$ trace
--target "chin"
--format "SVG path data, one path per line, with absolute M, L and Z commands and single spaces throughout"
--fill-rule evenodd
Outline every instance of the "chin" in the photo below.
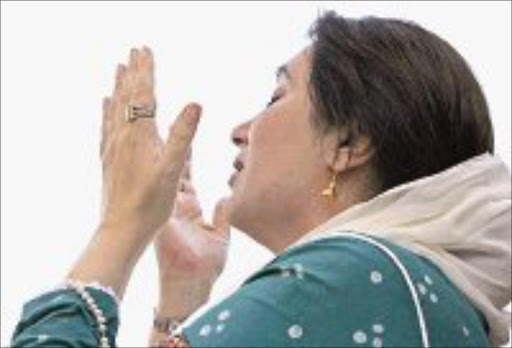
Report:
M 234 189 L 232 193 L 229 197 L 230 213 L 229 218 L 231 226 L 243 232 L 248 232 L 250 225 L 248 217 L 253 214 L 247 214 L 251 211 L 247 205 L 247 200 L 243 197 Z
M 266 206 L 264 198 L 261 194 L 262 190 L 255 187 L 258 184 L 253 181 L 249 184 L 247 179 L 246 173 L 242 173 L 246 175 L 239 176 L 232 186 L 232 192 L 230 197 L 229 195 L 230 205 L 230 225 L 251 237 L 257 235 L 259 230 L 261 230 L 262 218 L 266 213 L 265 212 Z
M 228 197 L 229 201 L 230 208 L 229 211 L 229 219 L 231 226 L 235 228 L 243 231 L 244 229 L 242 228 L 243 224 L 239 223 L 241 222 L 239 210 L 240 210 L 237 197 L 236 192 L 233 191 L 231 195 L 231 196 Z

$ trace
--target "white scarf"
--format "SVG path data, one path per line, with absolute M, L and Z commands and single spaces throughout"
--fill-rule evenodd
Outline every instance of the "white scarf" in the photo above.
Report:
M 352 206 L 306 234 L 286 249 L 314 240 L 331 237 L 342 231 L 352 231 L 381 237 L 427 258 L 439 267 L 485 316 L 490 326 L 490 340 L 493 345 L 507 344 L 511 322 L 510 314 L 502 309 L 511 301 L 511 175 L 505 164 L 497 157 L 487 153 L 468 160 L 434 175 L 426 177 L 392 188 L 365 202 Z

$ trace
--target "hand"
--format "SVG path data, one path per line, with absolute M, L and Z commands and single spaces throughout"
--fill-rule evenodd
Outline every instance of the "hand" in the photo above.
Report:
M 215 281 L 223 270 L 226 260 L 230 238 L 229 207 L 227 199 L 221 199 L 216 205 L 214 214 L 213 225 L 206 223 L 191 179 L 191 160 L 189 155 L 181 176 L 179 188 L 171 216 L 167 223 L 161 228 L 155 238 L 154 243 L 159 268 L 160 286 L 159 312 L 163 315 L 178 317 L 186 317 L 208 300 L 211 289 Z
M 100 149 L 103 167 L 103 184 L 102 225 L 124 226 L 128 223 L 138 228 L 141 234 L 146 234 L 150 236 L 168 220 L 174 201 L 181 171 L 200 117 L 200 107 L 195 104 L 188 105 L 170 129 L 166 144 L 159 138 L 154 118 L 141 118 L 129 123 L 125 118 L 125 112 L 128 105 L 155 105 L 154 88 L 154 67 L 152 53 L 147 47 L 141 50 L 131 49 L 129 65 L 118 65 L 115 88 L 112 97 L 104 99 L 103 135 Z
M 103 112 L 102 139 L 100 149 L 103 172 L 103 195 L 101 223 L 92 240 L 70 272 L 68 278 L 85 282 L 97 281 L 104 286 L 112 287 L 118 296 L 122 298 L 132 271 L 141 254 L 156 232 L 169 218 L 176 195 L 176 191 L 187 153 L 198 123 L 200 114 L 200 107 L 194 104 L 187 106 L 170 128 L 168 138 L 165 143 L 159 138 L 154 118 L 143 118 L 128 122 L 125 118 L 125 112 L 128 105 L 150 106 L 155 104 L 154 95 L 153 60 L 151 51 L 147 48 L 141 50 L 131 49 L 129 65 L 118 65 L 114 91 L 112 97 L 104 99 Z

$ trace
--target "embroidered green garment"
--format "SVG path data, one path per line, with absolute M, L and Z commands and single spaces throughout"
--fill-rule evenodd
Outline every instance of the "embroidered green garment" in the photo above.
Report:
M 421 347 L 424 342 L 418 314 L 410 289 L 401 271 L 389 256 L 368 242 L 344 237 L 332 237 L 289 248 L 247 279 L 235 293 L 213 307 L 182 331 L 190 347 Z M 428 260 L 391 243 L 371 237 L 390 248 L 406 268 L 419 299 L 419 307 L 425 322 L 425 332 L 431 347 L 490 347 L 485 319 L 439 269 Z M 46 294 L 29 302 L 24 308 L 22 318 L 15 331 L 12 342 L 13 346 L 98 346 L 98 330 L 84 303 L 71 291 L 58 291 Z M 109 327 L 108 334 L 111 345 L 115 344 L 118 322 L 116 304 L 110 296 L 90 288 L 91 293 L 105 312 Z

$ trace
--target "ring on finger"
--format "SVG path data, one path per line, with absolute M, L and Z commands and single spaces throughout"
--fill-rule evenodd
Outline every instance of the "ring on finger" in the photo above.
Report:
M 149 105 L 133 104 L 127 104 L 125 111 L 125 118 L 127 122 L 133 122 L 139 118 L 154 118 L 155 116 L 156 105 L 154 104 Z

